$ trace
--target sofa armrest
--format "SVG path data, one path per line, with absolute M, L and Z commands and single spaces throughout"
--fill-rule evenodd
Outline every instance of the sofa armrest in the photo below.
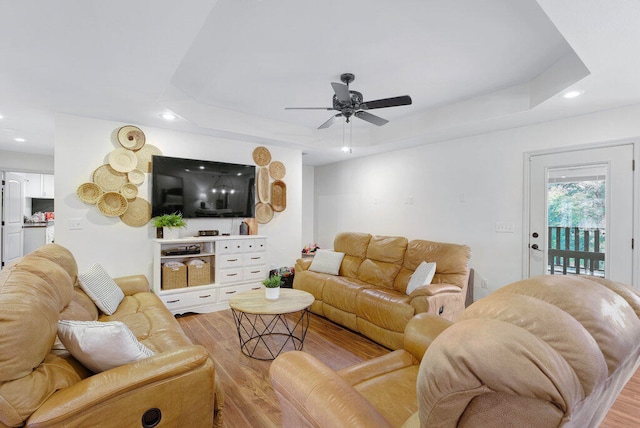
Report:
M 461 289 L 459 286 L 451 284 L 443 283 L 436 284 L 432 284 L 416 288 L 410 295 L 412 298 L 420 296 L 431 296 L 436 295 L 442 293 L 451 292 L 455 292 L 460 293 Z
M 308 270 L 313 260 L 312 258 L 300 258 L 296 260 L 295 268 L 294 268 L 296 272 L 305 271 L 303 270 Z
M 281 405 L 282 413 L 282 425 L 287 427 L 300 426 L 331 427 L 345 426 L 356 427 L 390 427 L 390 425 L 375 407 L 333 370 L 311 355 L 300 351 L 291 351 L 280 355 L 272 362 L 269 372 L 272 385 Z
M 167 402 L 163 395 L 169 394 L 174 401 L 179 397 L 186 394 L 188 400 L 194 401 L 191 412 L 199 413 L 198 407 L 202 404 L 204 413 L 199 416 L 208 418 L 208 412 L 213 417 L 214 366 L 203 346 L 194 345 L 160 353 L 148 358 L 96 374 L 57 392 L 48 399 L 28 420 L 28 426 L 81 426 L 85 424 L 97 424 L 104 415 L 119 418 L 120 427 L 137 425 L 144 411 L 152 407 L 158 407 L 163 413 L 163 421 L 171 420 L 171 412 L 180 411 L 180 405 L 171 405 L 171 401 Z
M 125 295 L 132 295 L 141 292 L 146 292 L 150 291 L 150 286 L 147 278 L 143 275 L 133 275 L 129 276 L 116 278 L 114 280 L 118 286 L 122 289 Z
M 431 344 L 440 333 L 453 324 L 451 321 L 436 315 L 428 313 L 420 313 L 411 319 L 405 328 L 404 335 L 404 349 L 415 357 L 420 362 L 424 354 Z

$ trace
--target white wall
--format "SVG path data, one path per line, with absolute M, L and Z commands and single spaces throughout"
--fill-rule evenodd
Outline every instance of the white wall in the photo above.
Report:
M 396 235 L 429 240 L 468 244 L 472 250 L 472 266 L 476 273 L 474 292 L 476 300 L 504 285 L 522 278 L 524 153 L 539 150 L 640 137 L 640 105 L 444 142 L 317 167 L 315 171 L 316 239 L 321 248 L 331 248 L 336 233 L 342 231 L 358 231 L 381 235 Z M 495 233 L 495 222 L 515 223 L 515 233 Z M 481 278 L 488 280 L 488 289 L 479 288 Z
M 55 168 L 56 242 L 70 249 L 76 258 L 80 271 L 86 270 L 94 263 L 101 263 L 112 276 L 120 276 L 143 273 L 151 280 L 152 266 L 152 240 L 155 236 L 155 229 L 150 226 L 132 227 L 125 224 L 117 217 L 111 218 L 103 216 L 95 206 L 82 203 L 76 195 L 76 190 L 82 183 L 91 181 L 91 174 L 98 167 L 108 162 L 108 154 L 119 146 L 114 133 L 121 127 L 129 124 L 64 115 L 56 117 L 55 146 Z M 273 220 L 267 224 L 259 225 L 259 234 L 268 236 L 268 259 L 271 267 L 293 266 L 300 252 L 302 207 L 302 164 L 300 151 L 269 146 L 273 160 L 280 160 L 286 166 L 287 206 L 285 211 L 275 214 Z M 147 143 L 156 146 L 167 156 L 212 160 L 244 164 L 253 164 L 252 153 L 256 145 L 247 143 L 141 126 L 147 138 Z M 217 229 L 222 233 L 239 234 L 240 219 L 188 219 L 188 229 L 181 230 L 181 236 L 193 236 L 201 229 Z M 148 200 L 150 193 L 150 173 L 139 189 L 139 196 Z M 83 230 L 68 230 L 69 219 L 82 219 Z
M 53 173 L 54 169 L 54 157 L 52 156 L 34 154 L 5 151 L 0 151 L 0 171 L 16 172 L 28 172 Z

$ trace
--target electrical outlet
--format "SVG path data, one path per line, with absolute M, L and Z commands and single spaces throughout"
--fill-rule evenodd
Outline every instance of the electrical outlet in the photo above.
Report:
M 83 228 L 83 220 L 79 218 L 68 219 L 68 229 L 71 230 L 82 230 Z
M 488 280 L 486 279 L 482 279 L 481 282 L 481 288 L 486 289 L 488 289 Z

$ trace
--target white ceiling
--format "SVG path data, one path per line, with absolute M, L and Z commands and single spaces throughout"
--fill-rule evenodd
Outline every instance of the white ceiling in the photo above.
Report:
M 636 103 L 640 103 L 640 2 L 620 0 L 446 0 L 349 0 L 192 0 L 185 2 L 163 0 L 109 1 L 50 0 L 30 1 L 0 0 L 0 116 L 0 149 L 53 155 L 54 115 L 58 112 L 302 149 L 304 164 L 314 165 L 431 142 L 512 127 Z M 346 71 L 357 75 L 350 88 L 363 93 L 365 101 L 410 94 L 413 105 L 370 111 L 391 121 L 382 128 L 357 119 L 352 120 L 352 155 L 340 152 L 344 140 L 349 141 L 349 128 L 339 121 L 327 130 L 316 129 L 336 112 L 317 110 L 287 110 L 283 107 L 330 107 L 333 92 L 329 84 Z M 561 95 L 567 88 L 585 91 L 581 97 L 567 101 Z M 172 122 L 163 121 L 158 115 L 169 110 L 180 116 Z

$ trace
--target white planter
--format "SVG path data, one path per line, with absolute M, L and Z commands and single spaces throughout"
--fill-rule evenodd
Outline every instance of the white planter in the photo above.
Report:
M 273 300 L 277 300 L 279 297 L 280 291 L 280 287 L 273 288 L 269 288 L 265 287 L 265 295 L 266 299 Z
M 175 228 L 163 227 L 163 239 L 178 239 L 179 237 L 179 228 Z

